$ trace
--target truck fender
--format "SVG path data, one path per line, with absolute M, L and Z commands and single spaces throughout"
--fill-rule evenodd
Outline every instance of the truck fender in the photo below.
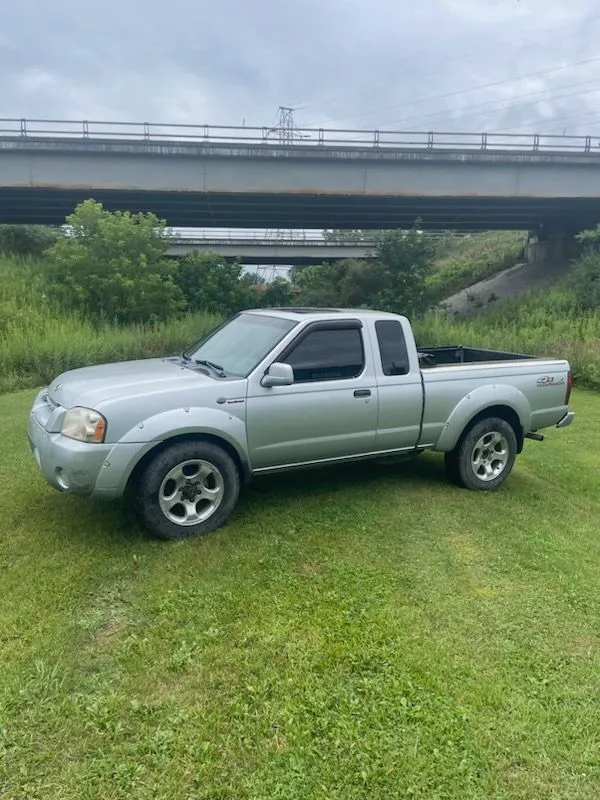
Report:
M 243 420 L 224 411 L 202 407 L 191 407 L 168 410 L 141 421 L 121 438 L 117 446 L 121 444 L 140 444 L 138 449 L 123 470 L 125 482 L 129 480 L 131 473 L 142 458 L 161 442 L 188 434 L 196 435 L 203 434 L 223 440 L 234 450 L 238 457 L 243 470 L 243 478 L 248 479 L 250 473 L 247 446 L 246 428 Z
M 481 386 L 470 392 L 458 402 L 450 414 L 433 449 L 444 452 L 449 452 L 455 447 L 470 422 L 479 414 L 489 408 L 496 407 L 508 408 L 517 414 L 524 435 L 530 428 L 532 411 L 529 402 L 523 393 L 511 385 L 501 384 L 494 384 Z

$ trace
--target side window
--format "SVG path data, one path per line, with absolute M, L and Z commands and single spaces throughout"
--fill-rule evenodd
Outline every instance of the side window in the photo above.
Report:
M 357 328 L 327 329 L 316 330 L 308 334 L 283 360 L 294 368 L 294 382 L 304 382 L 355 378 L 362 372 L 364 365 L 364 352 L 361 331 Z
M 384 375 L 403 375 L 409 373 L 409 362 L 407 349 L 403 329 L 400 322 L 392 320 L 378 320 L 375 325 Z

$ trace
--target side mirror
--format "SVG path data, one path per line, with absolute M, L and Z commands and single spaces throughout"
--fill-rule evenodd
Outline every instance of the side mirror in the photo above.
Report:
M 283 386 L 292 385 L 294 382 L 294 375 L 293 368 L 289 364 L 278 362 L 273 362 L 261 380 L 261 385 L 265 387 Z

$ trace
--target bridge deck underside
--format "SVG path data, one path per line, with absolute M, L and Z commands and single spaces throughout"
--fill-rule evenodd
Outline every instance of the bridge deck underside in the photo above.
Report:
M 351 195 L 347 194 L 218 193 L 74 188 L 32 187 L 0 187 L 0 223 L 17 224 L 21 223 L 62 224 L 78 203 L 90 197 L 102 202 L 108 210 L 149 211 L 166 220 L 169 225 L 185 227 L 264 228 L 346 228 L 379 229 L 411 226 L 418 218 L 423 229 L 483 230 L 488 229 L 534 229 L 542 223 L 549 228 L 576 231 L 600 222 L 600 198 L 447 197 Z

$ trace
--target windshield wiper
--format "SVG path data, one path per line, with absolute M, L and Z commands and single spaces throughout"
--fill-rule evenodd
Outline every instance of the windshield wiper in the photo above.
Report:
M 225 377 L 225 372 L 223 367 L 209 360 L 198 359 L 194 359 L 194 363 L 195 363 L 201 366 L 205 366 L 210 368 L 214 371 L 221 377 Z

